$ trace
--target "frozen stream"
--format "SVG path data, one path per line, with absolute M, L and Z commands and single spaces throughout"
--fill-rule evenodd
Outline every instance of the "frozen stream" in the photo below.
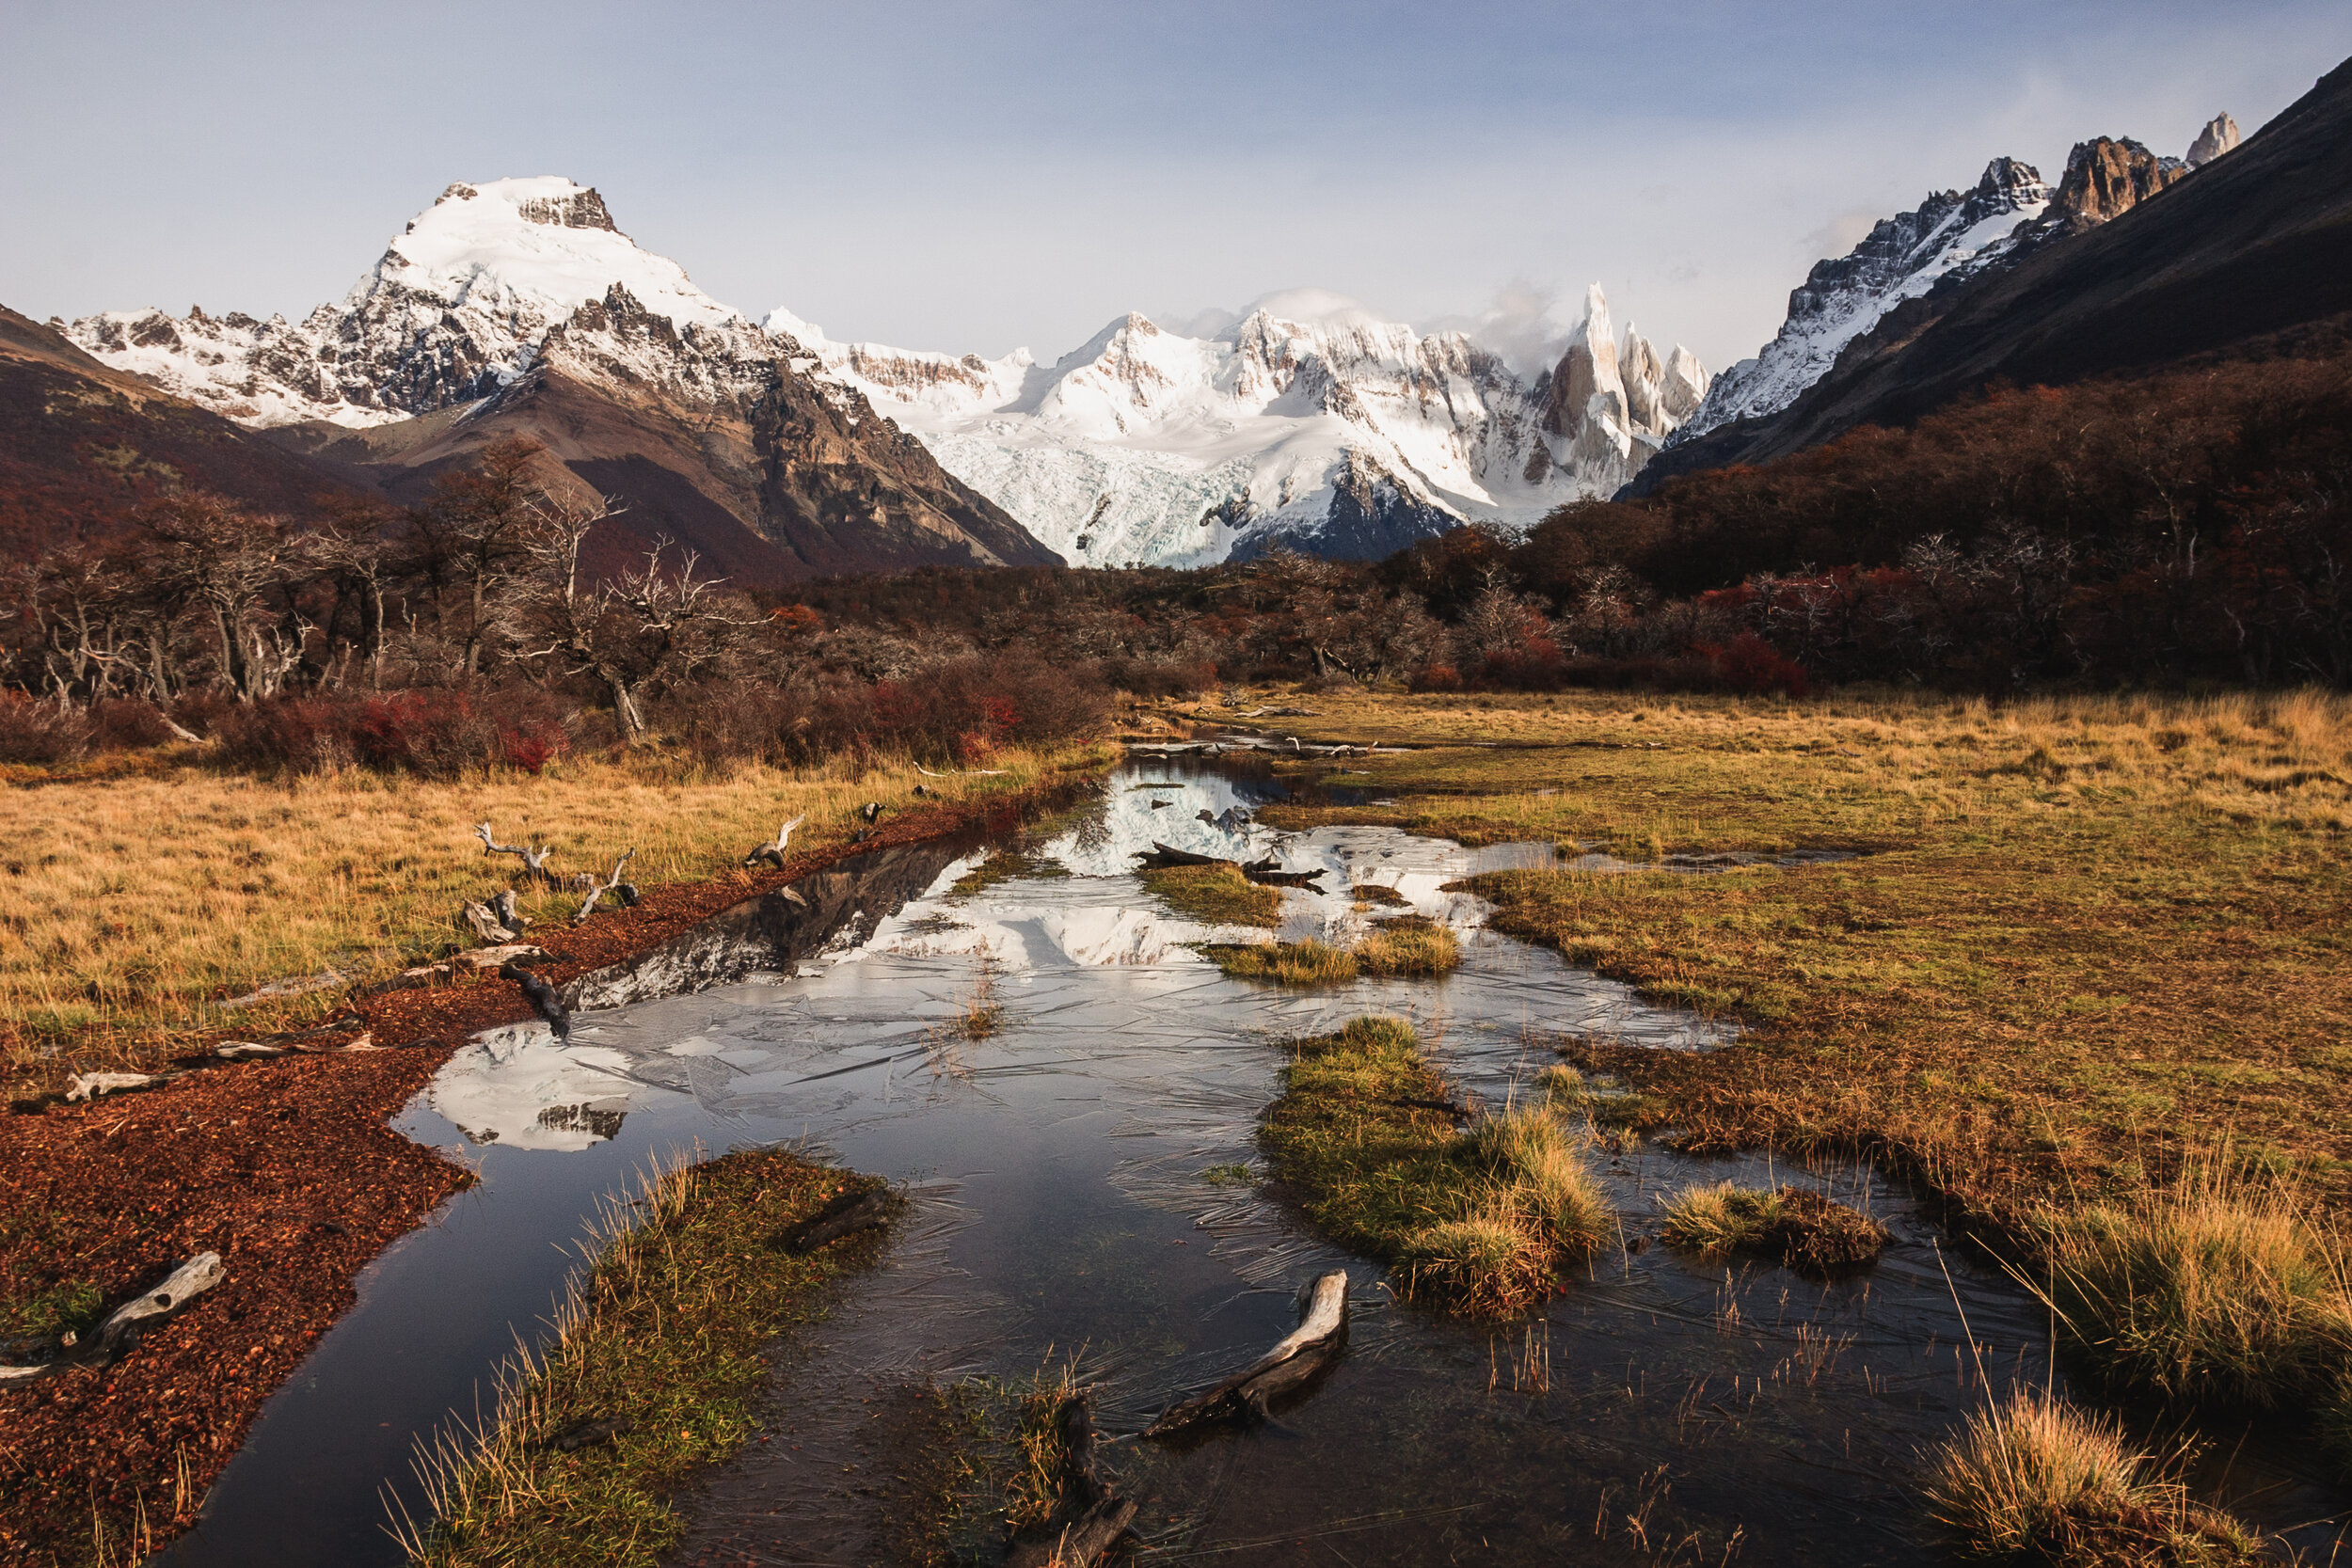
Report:
M 698 940 L 591 983 L 568 1050 L 537 1026 L 495 1032 L 455 1055 L 399 1125 L 478 1165 L 484 1180 L 362 1276 L 359 1304 L 273 1402 L 175 1562 L 397 1563 L 380 1491 L 406 1481 L 409 1445 L 455 1409 L 471 1416 L 515 1335 L 538 1333 L 594 1202 L 654 1156 L 801 1140 L 911 1187 L 916 1201 L 883 1259 L 788 1360 L 772 1394 L 774 1433 L 696 1488 L 684 1561 L 856 1564 L 882 1560 L 867 1468 L 892 1463 L 880 1409 L 909 1385 L 984 1371 L 1016 1379 L 1070 1354 L 1101 1390 L 1100 1425 L 1116 1435 L 1289 1331 L 1295 1286 L 1333 1266 L 1355 1278 L 1351 1350 L 1329 1380 L 1270 1430 L 1227 1432 L 1184 1450 L 1119 1442 L 1104 1451 L 1154 1555 L 1234 1561 L 1627 1561 L 1643 1548 L 1681 1562 L 1915 1561 L 1931 1544 L 1910 1487 L 1918 1449 L 1981 1399 L 1978 1358 L 1963 1349 L 1955 1287 L 1993 1378 L 2044 1376 L 2042 1317 L 2022 1291 L 1936 1242 L 1899 1193 L 1858 1172 L 1677 1158 L 1638 1143 L 1599 1151 L 1629 1238 L 1530 1324 L 1465 1327 L 1391 1305 L 1377 1267 L 1327 1246 L 1225 1167 L 1259 1169 L 1254 1120 L 1278 1091 L 1279 1042 L 1373 1010 L 1412 1017 L 1442 1069 L 1478 1102 L 1501 1103 L 1550 1060 L 1544 1036 L 1601 1033 L 1672 1049 L 1721 1044 L 1727 1033 L 1477 927 L 1483 906 L 1444 884 L 1488 866 L 1555 863 L 1549 845 L 1472 850 L 1377 828 L 1280 836 L 1244 820 L 1269 785 L 1169 760 L 1122 768 L 1095 810 L 1027 850 L 1069 872 L 950 891 L 989 851 L 941 845 L 843 867 L 789 914 L 771 899 Z M 1365 917 L 1347 888 L 1368 882 L 1464 930 L 1464 968 L 1451 978 L 1299 991 L 1227 979 L 1184 944 L 1213 935 L 1159 909 L 1128 870 L 1150 843 L 1329 870 L 1327 895 L 1291 894 L 1284 933 L 1345 935 Z M 1707 1265 L 1640 1245 L 1662 1191 L 1727 1176 L 1824 1183 L 1890 1221 L 1899 1241 L 1868 1274 L 1827 1288 L 1769 1267 Z M 2327 1512 L 2321 1496 L 2241 1454 L 2227 1489 L 2274 1523 Z M 977 1043 L 946 1031 L 991 969 L 1004 1027 Z

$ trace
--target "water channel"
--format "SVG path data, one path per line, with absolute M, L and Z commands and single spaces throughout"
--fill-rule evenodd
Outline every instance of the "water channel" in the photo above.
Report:
M 451 1418 L 485 1412 L 500 1359 L 543 1329 L 596 1203 L 657 1157 L 794 1141 L 906 1185 L 915 1201 L 880 1264 L 780 1361 L 771 1434 L 694 1488 L 682 1562 L 854 1564 L 883 1560 L 869 1479 L 894 1462 L 886 1407 L 906 1387 L 983 1373 L 1015 1379 L 1073 1357 L 1115 1437 L 1284 1335 L 1299 1283 L 1335 1266 L 1352 1275 L 1355 1326 L 1339 1370 L 1278 1423 L 1175 1449 L 1115 1440 L 1104 1462 L 1140 1512 L 1143 1559 L 1371 1562 L 1912 1562 L 1938 1552 L 1915 1491 L 1920 1450 L 2010 1378 L 2049 1379 L 2045 1317 L 2027 1293 L 1922 1220 L 1904 1193 L 1862 1168 L 1682 1157 L 1636 1139 L 1597 1148 L 1626 1236 L 1534 1320 L 1502 1326 L 1449 1323 L 1390 1301 L 1379 1267 L 1326 1244 L 1233 1167 L 1261 1172 L 1254 1121 L 1279 1091 L 1279 1043 L 1375 1010 L 1412 1018 L 1443 1072 L 1478 1104 L 1524 1096 L 1558 1036 L 1603 1034 L 1664 1049 L 1712 1049 L 1732 1034 L 1478 927 L 1485 907 L 1449 883 L 1482 868 L 1563 863 L 1550 844 L 1475 849 L 1361 826 L 1285 836 L 1248 819 L 1280 785 L 1248 768 L 1163 758 L 1129 763 L 1096 801 L 1025 845 L 1035 873 L 953 890 L 1002 846 L 949 842 L 881 852 L 803 882 L 801 902 L 757 899 L 671 948 L 574 987 L 582 1012 L 565 1047 L 538 1025 L 491 1032 L 456 1054 L 396 1125 L 477 1167 L 482 1179 L 361 1276 L 358 1304 L 269 1405 L 172 1563 L 397 1563 L 386 1498 L 418 1508 L 411 1448 Z M 1226 978 L 1185 944 L 1219 935 L 1160 909 L 1130 870 L 1151 844 L 1327 871 L 1324 891 L 1288 894 L 1284 934 L 1344 936 L 1366 917 L 1349 888 L 1367 883 L 1462 930 L 1464 966 L 1440 982 L 1370 981 L 1305 992 Z M 1880 1215 L 1898 1242 L 1869 1272 L 1826 1286 L 1770 1266 L 1700 1261 L 1645 1244 L 1665 1192 L 1723 1178 L 1815 1183 Z M 2268 1528 L 2327 1515 L 2331 1497 L 2259 1433 L 2205 1479 Z M 1005 1011 L 1000 1032 L 971 1042 L 944 1027 L 988 983 Z

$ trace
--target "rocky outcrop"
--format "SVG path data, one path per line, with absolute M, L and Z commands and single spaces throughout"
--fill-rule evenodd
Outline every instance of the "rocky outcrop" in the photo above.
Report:
M 2207 123 L 2191 144 L 2185 160 L 2187 166 L 2193 170 L 2236 148 L 2241 140 L 2238 125 L 2226 111 Z
M 2110 221 L 2188 174 L 2190 166 L 2181 160 L 2162 158 L 2136 140 L 2102 136 L 2074 146 L 2070 154 L 2066 171 L 2051 198 L 2047 221 L 2072 235 Z

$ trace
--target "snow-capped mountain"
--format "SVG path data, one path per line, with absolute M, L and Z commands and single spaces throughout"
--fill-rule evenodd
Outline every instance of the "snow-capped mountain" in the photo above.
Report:
M 836 341 L 785 309 L 756 324 L 699 290 L 677 263 L 635 245 L 595 191 L 553 177 L 453 184 L 396 239 L 343 298 L 301 319 L 121 310 L 80 319 L 63 329 L 89 354 L 248 426 L 375 431 L 456 404 L 487 404 L 551 372 L 623 403 L 750 421 L 783 380 L 806 388 L 851 428 L 882 413 L 877 437 L 913 432 L 924 460 L 1005 512 L 1072 563 L 1202 563 L 1284 545 L 1335 556 L 1376 556 L 1473 519 L 1526 524 L 1565 500 L 1613 492 L 1700 404 L 1708 378 L 1686 348 L 1661 355 L 1631 326 L 1615 334 L 1597 285 L 1558 366 L 1529 382 L 1469 336 L 1382 322 L 1341 297 L 1303 291 L 1274 296 L 1215 337 L 1185 337 L 1129 314 L 1049 367 L 1020 352 L 993 360 Z M 749 519 L 749 476 L 737 465 L 728 509 Z
M 192 310 L 177 320 L 159 310 L 108 312 L 73 321 L 68 334 L 88 353 L 245 424 L 266 427 L 311 420 L 359 429 L 489 396 L 530 372 L 549 335 L 590 304 L 628 302 L 668 322 L 681 350 L 650 361 L 639 351 L 610 370 L 716 396 L 746 390 L 743 374 L 719 365 L 772 358 L 774 350 L 753 323 L 698 290 L 677 263 L 642 249 L 617 230 L 599 194 L 558 176 L 452 185 L 399 236 L 338 305 L 322 305 L 299 322 Z
M 1560 366 L 1529 384 L 1470 337 L 1382 322 L 1341 297 L 1304 291 L 1269 297 L 1227 329 L 1203 339 L 1168 331 L 1140 314 L 1126 315 L 1049 367 L 1021 351 L 995 360 L 837 341 L 785 309 L 764 321 L 926 443 L 946 469 L 998 503 L 1073 563 L 1200 563 L 1256 554 L 1278 544 L 1330 556 L 1377 556 L 1470 520 L 1530 523 L 1565 500 L 1614 491 L 1701 401 L 1708 375 L 1686 348 L 1663 358 L 1631 325 L 1617 339 L 1597 284 Z
M 287 444 L 370 472 L 397 499 L 415 499 L 429 473 L 499 434 L 526 436 L 548 449 L 548 481 L 612 503 L 614 550 L 672 537 L 742 583 L 925 564 L 1045 563 L 1057 558 L 989 501 L 961 484 L 841 379 L 815 373 L 816 361 L 697 288 L 675 261 L 644 250 L 618 230 L 596 191 L 548 177 L 453 184 L 405 230 L 339 304 L 320 307 L 300 321 L 148 310 L 87 316 L 62 328 L 89 355 Z M 458 406 L 460 420 L 422 418 Z

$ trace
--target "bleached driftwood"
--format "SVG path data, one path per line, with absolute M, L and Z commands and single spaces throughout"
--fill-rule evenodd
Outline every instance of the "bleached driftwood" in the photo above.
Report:
M 1265 1418 L 1268 1401 L 1300 1386 L 1336 1358 L 1344 1345 L 1348 1316 L 1348 1280 L 1344 1271 L 1332 1271 L 1299 1291 L 1300 1326 L 1262 1357 L 1208 1390 L 1172 1405 L 1142 1434 L 1149 1437 L 1165 1435 L 1199 1422 L 1248 1413 Z
M 114 1310 L 87 1340 L 61 1345 L 60 1354 L 49 1360 L 27 1366 L 0 1366 L 0 1386 L 21 1386 L 75 1367 L 100 1365 L 124 1354 L 147 1327 L 179 1310 L 190 1299 L 222 1282 L 227 1276 L 218 1253 L 205 1252 L 180 1263 L 163 1281 Z
M 492 907 L 477 901 L 466 900 L 461 903 L 459 913 L 462 922 L 484 942 L 496 944 L 512 942 L 518 933 L 501 920 Z
M 213 1049 L 213 1055 L 226 1061 L 237 1061 L 268 1058 L 291 1053 L 294 1048 L 291 1046 L 244 1041 L 221 1042 Z
M 557 878 L 546 865 L 552 852 L 552 846 L 505 846 L 495 842 L 491 822 L 485 821 L 476 826 L 475 832 L 485 846 L 485 855 L 511 854 L 517 856 L 523 862 L 526 878 L 534 878 L 551 886 L 556 885 Z
M 514 889 L 508 888 L 501 891 L 492 901 L 491 909 L 499 924 L 518 936 L 532 923 L 520 912 L 518 896 Z
M 543 978 L 509 960 L 499 971 L 501 976 L 516 983 L 540 1017 L 549 1024 L 559 1043 L 568 1043 L 570 1017 L 552 986 Z
M 786 851 L 790 834 L 805 821 L 805 813 L 781 824 L 773 842 L 755 846 L 743 858 L 741 863 L 747 867 L 764 861 L 772 864 L 778 871 L 784 868 Z
M 571 922 L 576 927 L 583 924 L 596 909 L 603 897 L 609 895 L 619 895 L 624 905 L 632 905 L 636 902 L 633 887 L 625 895 L 621 891 L 628 886 L 623 879 L 623 875 L 635 851 L 632 847 L 616 862 L 610 878 L 601 882 L 591 881 L 586 896 Z
M 65 1097 L 66 1101 L 93 1101 L 105 1095 L 144 1089 L 167 1081 L 177 1074 L 150 1074 L 131 1072 L 92 1072 L 73 1075 Z
M 969 769 L 954 770 L 946 773 L 935 772 L 920 765 L 916 765 L 918 771 L 929 777 L 939 778 L 961 776 L 1002 776 L 1009 770 L 998 769 Z

